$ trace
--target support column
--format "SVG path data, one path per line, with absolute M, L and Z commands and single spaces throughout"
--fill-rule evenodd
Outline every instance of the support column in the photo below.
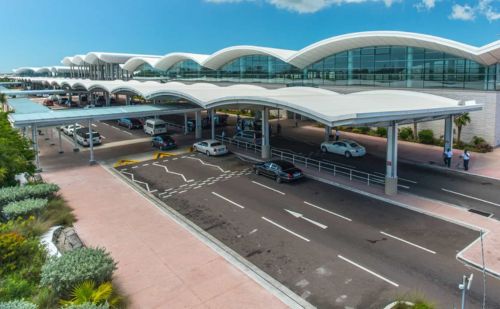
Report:
M 187 113 L 184 113 L 184 135 L 187 135 L 188 133 L 188 122 Z
M 36 125 L 32 124 L 31 126 L 32 130 L 32 137 L 33 147 L 35 154 L 35 162 L 36 172 L 41 172 L 42 170 L 40 166 L 39 154 L 38 139 L 38 129 Z
M 62 141 L 61 132 L 60 128 L 57 128 L 58 133 L 59 149 L 59 154 L 65 153 L 64 152 L 62 146 Z
M 90 159 L 89 161 L 90 165 L 94 165 L 96 162 L 94 158 L 94 151 L 93 146 L 94 148 L 93 141 L 93 136 L 92 121 L 90 118 L 88 122 L 89 134 L 89 143 L 90 155 Z
M 105 93 L 106 106 L 109 107 L 110 105 L 110 93 L 106 92 Z
M 211 139 L 215 139 L 215 110 L 213 107 L 210 111 L 210 115 L 211 129 Z
M 385 193 L 388 195 L 393 195 L 397 194 L 398 187 L 397 170 L 397 153 L 398 131 L 398 126 L 396 122 L 392 122 L 390 126 L 387 129 L 387 145 L 386 166 L 385 189 Z
M 444 137 L 444 151 L 447 151 L 448 149 L 453 150 L 453 120 L 452 115 L 450 115 L 445 118 Z
M 195 114 L 195 138 L 198 139 L 202 138 L 202 132 L 201 115 L 201 111 L 196 111 Z
M 77 124 L 75 121 L 73 129 L 73 141 L 74 145 L 73 148 L 73 152 L 79 152 L 79 149 L 77 143 L 76 132 L 76 128 Z
M 328 142 L 331 134 L 331 130 L 332 130 L 331 126 L 325 126 L 325 132 L 324 141 L 327 142 Z
M 262 115 L 261 119 L 262 123 L 262 144 L 261 157 L 266 160 L 270 159 L 271 157 L 271 149 L 269 139 L 269 124 L 268 119 L 269 113 L 269 109 L 268 107 L 264 107 L 262 111 Z

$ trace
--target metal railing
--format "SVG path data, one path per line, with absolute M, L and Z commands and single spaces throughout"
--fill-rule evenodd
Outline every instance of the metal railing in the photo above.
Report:
M 292 163 L 296 165 L 300 165 L 309 168 L 316 169 L 320 172 L 325 172 L 333 174 L 333 176 L 343 176 L 349 178 L 350 181 L 356 180 L 365 183 L 369 186 L 373 184 L 384 185 L 385 183 L 385 177 L 377 175 L 332 163 L 314 159 L 283 150 L 271 148 L 271 156 L 274 158 L 278 158 Z M 252 151 L 255 153 L 261 153 L 262 146 L 257 144 L 241 141 L 226 137 L 223 138 L 219 135 L 215 138 L 227 144 L 233 145 L 240 149 L 244 149 L 247 151 Z

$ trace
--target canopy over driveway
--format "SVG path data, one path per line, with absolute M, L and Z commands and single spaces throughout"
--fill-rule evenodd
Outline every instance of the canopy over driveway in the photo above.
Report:
M 320 88 L 304 87 L 291 87 L 276 89 L 268 89 L 258 86 L 241 84 L 223 87 L 207 83 L 184 84 L 179 82 L 160 83 L 156 82 L 122 81 L 101 81 L 70 79 L 31 78 L 30 82 L 43 82 L 72 89 L 82 89 L 92 92 L 93 90 L 114 93 L 124 92 L 137 94 L 149 99 L 164 96 L 171 96 L 183 98 L 213 113 L 215 108 L 222 106 L 254 107 L 262 109 L 262 157 L 268 159 L 270 155 L 268 116 L 268 108 L 278 108 L 301 114 L 325 125 L 328 132 L 334 126 L 387 126 L 386 194 L 393 194 L 397 193 L 397 150 L 398 124 L 445 119 L 445 129 L 444 140 L 445 148 L 451 148 L 453 144 L 452 116 L 482 109 L 482 107 L 473 100 L 466 102 L 420 92 L 397 90 L 379 90 L 342 94 Z M 196 137 L 201 137 L 201 129 L 196 121 L 197 132 Z M 212 126 L 212 137 L 214 137 L 214 130 Z

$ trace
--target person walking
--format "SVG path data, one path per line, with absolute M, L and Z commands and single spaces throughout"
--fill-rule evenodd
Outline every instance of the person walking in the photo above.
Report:
M 281 126 L 279 122 L 277 125 L 277 135 L 280 135 L 281 131 Z
M 445 165 L 449 168 L 451 167 L 451 163 L 453 154 L 452 150 L 449 147 L 445 153 L 445 159 L 446 157 Z
M 335 141 L 339 141 L 340 137 L 340 132 L 337 128 L 336 130 L 335 137 Z
M 463 160 L 464 170 L 467 171 L 468 171 L 469 167 L 469 164 L 471 156 L 468 150 L 466 149 L 465 148 L 463 155 L 462 154 Z

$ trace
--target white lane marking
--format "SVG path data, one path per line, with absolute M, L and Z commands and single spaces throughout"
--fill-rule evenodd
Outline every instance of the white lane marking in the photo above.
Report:
M 100 135 L 102 139 L 106 139 L 106 137 L 102 135 Z
M 303 202 L 308 205 L 316 208 L 323 211 L 336 216 L 343 219 L 351 222 L 353 220 L 349 218 L 336 213 L 329 210 L 325 209 L 313 204 L 306 201 Z
M 328 226 L 325 225 L 313 220 L 303 216 L 303 214 L 285 209 L 285 211 L 286 211 L 290 214 L 296 218 L 299 218 L 307 221 L 323 229 L 326 229 Z
M 192 189 L 197 189 L 203 187 L 200 185 L 195 187 Z
M 119 130 L 122 132 L 132 136 L 133 134 L 130 132 L 123 130 Z
M 149 164 L 147 163 L 142 165 L 144 167 L 149 166 Z
M 246 208 L 245 207 L 225 197 L 215 192 L 212 192 L 212 194 L 232 204 L 242 209 Z
M 170 160 L 167 159 L 165 160 L 161 161 L 163 162 L 168 162 Z
M 174 158 L 171 160 L 177 160 L 179 158 Z
M 398 183 L 398 187 L 401 187 L 405 189 L 410 189 L 410 187 L 408 186 L 403 185 L 399 184 Z
M 153 190 L 148 192 L 153 193 L 159 191 L 156 189 Z
M 224 172 L 222 173 L 228 172 L 226 171 L 219 166 L 218 165 L 210 164 L 205 162 L 201 159 L 197 158 L 187 157 L 187 159 L 197 160 L 203 165 L 210 166 L 218 169 L 222 172 Z
M 490 204 L 496 206 L 500 206 L 500 204 L 499 204 L 489 201 L 475 197 L 464 194 L 457 192 L 442 188 L 443 191 L 454 194 L 465 197 L 475 200 L 480 201 L 484 203 Z
M 251 182 L 253 183 L 263 187 L 278 193 L 282 195 L 285 195 L 285 193 L 275 189 L 267 186 L 258 182 L 254 181 Z
M 101 123 L 107 126 L 110 126 L 108 123 L 102 122 Z
M 140 166 L 133 166 L 132 169 L 135 169 L 139 167 Z
M 117 127 L 113 126 L 111 127 L 114 129 L 122 131 L 121 130 L 121 129 Z
M 182 185 L 178 186 L 180 187 L 184 187 L 188 185 L 189 184 L 184 184 Z
M 370 270 L 365 267 L 358 264 L 346 258 L 341 255 L 338 255 L 339 258 L 361 269 L 379 278 L 396 287 L 399 287 L 399 284 L 396 283 L 374 272 Z
M 195 181 L 193 179 L 187 180 L 185 176 L 183 174 L 170 171 L 168 169 L 166 166 L 159 164 L 156 162 L 155 162 L 151 164 L 159 167 L 163 167 L 167 173 L 174 174 L 180 176 L 186 182 L 191 182 Z
M 310 240 L 292 231 L 269 219 L 265 217 L 260 217 L 264 220 L 286 231 L 299 238 L 304 240 L 308 242 L 310 242 Z
M 407 241 L 403 239 L 387 233 L 382 231 L 379 232 L 384 235 L 395 239 L 410 245 L 428 252 L 434 254 L 436 254 L 436 252 L 432 250 L 426 248 L 418 245 L 414 243 Z
M 256 228 L 254 229 L 253 230 L 249 232 L 249 236 L 250 235 L 258 231 L 258 229 Z
M 399 177 L 398 178 L 398 179 L 403 181 L 415 184 L 419 184 L 417 183 L 419 182 L 411 180 Z M 373 173 L 384 177 L 385 177 L 385 174 L 379 172 L 375 172 Z
M 92 127 L 97 127 L 97 125 L 96 124 L 92 124 L 91 123 Z
M 148 183 L 136 180 L 133 173 L 126 172 L 122 171 L 123 174 L 126 174 L 131 176 L 131 180 L 134 182 L 135 182 L 145 185 L 148 192 L 151 192 L 149 187 Z
M 187 190 L 183 190 L 181 191 L 177 192 L 180 194 L 187 192 Z

